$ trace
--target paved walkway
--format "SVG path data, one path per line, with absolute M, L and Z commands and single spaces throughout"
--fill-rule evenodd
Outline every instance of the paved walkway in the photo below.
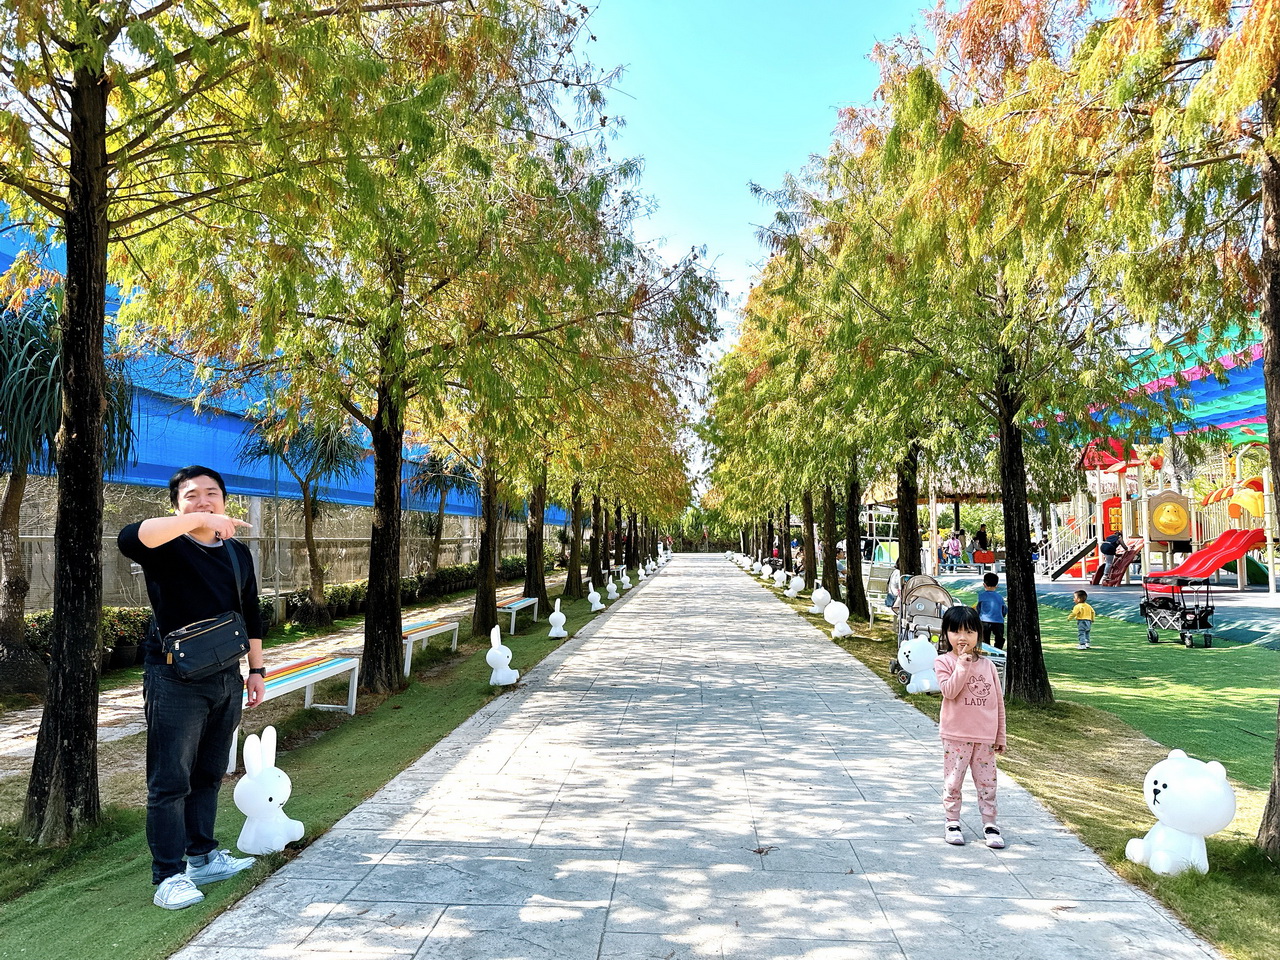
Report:
M 518 690 L 493 702 L 176 954 L 182 960 L 374 958 L 688 960 L 720 957 L 822 960 L 953 960 L 957 958 L 1217 958 L 1144 894 L 1120 880 L 1023 790 L 1002 776 L 999 805 L 1010 848 L 948 847 L 941 838 L 939 743 L 934 723 L 892 696 L 879 680 L 722 557 L 678 557 L 536 668 Z M 978 827 L 972 794 L 966 798 L 968 836 Z

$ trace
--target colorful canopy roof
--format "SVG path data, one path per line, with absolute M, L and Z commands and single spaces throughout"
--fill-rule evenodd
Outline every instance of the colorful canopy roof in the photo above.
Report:
M 1255 342 L 1237 351 L 1216 357 L 1226 371 L 1227 383 L 1220 383 L 1202 357 L 1200 363 L 1179 370 L 1159 369 L 1159 363 L 1152 363 L 1160 375 L 1138 387 L 1148 392 L 1174 387 L 1187 406 L 1197 427 L 1216 427 L 1227 433 L 1234 446 L 1265 442 L 1267 438 L 1265 393 L 1261 360 L 1262 345 Z M 1179 378 L 1187 382 L 1185 387 L 1175 387 Z

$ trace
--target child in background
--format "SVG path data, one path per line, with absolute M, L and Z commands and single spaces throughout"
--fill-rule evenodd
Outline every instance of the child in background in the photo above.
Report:
M 946 819 L 944 838 L 948 844 L 961 845 L 965 842 L 959 820 L 965 771 L 969 771 L 977 791 L 979 811 L 984 825 L 984 838 L 988 847 L 1000 849 L 1006 846 L 997 824 L 995 755 L 1006 751 L 1005 714 L 1002 691 L 995 665 L 981 654 L 978 646 L 979 616 L 977 610 L 964 606 L 953 606 L 943 613 L 940 638 L 950 645 L 950 651 L 938 657 L 934 666 L 943 698 L 940 722 L 940 733 L 944 748 L 944 787 L 943 802 Z
M 1003 597 L 996 591 L 1000 578 L 994 573 L 986 573 L 983 578 L 984 588 L 979 594 L 975 605 L 980 619 L 980 642 L 991 643 L 997 648 L 1003 650 L 1005 645 L 1005 619 L 1008 609 Z
M 1087 602 L 1087 591 L 1079 590 L 1074 593 L 1075 604 L 1067 619 L 1077 621 L 1078 633 L 1078 649 L 1089 649 L 1091 628 L 1096 615 L 1094 610 Z

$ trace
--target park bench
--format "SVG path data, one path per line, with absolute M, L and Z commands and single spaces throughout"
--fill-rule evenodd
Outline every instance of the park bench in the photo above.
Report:
M 877 609 L 883 609 L 883 605 L 888 593 L 888 585 L 895 566 L 888 564 L 882 564 L 872 563 L 867 566 L 866 591 L 870 613 L 870 623 L 874 625 Z
M 290 663 L 268 671 L 265 677 L 265 692 L 262 702 L 305 688 L 304 707 L 330 711 L 344 711 L 353 716 L 355 712 L 360 660 L 356 657 L 344 657 L 321 655 Z M 347 704 L 317 704 L 313 702 L 314 688 L 317 683 L 344 674 L 349 676 Z M 238 727 L 232 741 L 228 772 L 235 772 L 239 732 Z
M 534 623 L 538 622 L 538 601 L 536 597 L 514 597 L 498 603 L 498 614 L 510 613 L 511 619 L 509 634 L 514 635 L 517 615 L 519 611 L 529 607 L 533 608 L 532 614 Z
M 457 651 L 459 623 L 455 622 L 443 621 L 424 621 L 402 625 L 402 640 L 405 651 L 404 669 L 405 677 L 409 676 L 414 649 L 417 642 L 422 640 L 424 647 L 428 644 L 431 637 L 452 632 L 452 640 L 451 649 Z

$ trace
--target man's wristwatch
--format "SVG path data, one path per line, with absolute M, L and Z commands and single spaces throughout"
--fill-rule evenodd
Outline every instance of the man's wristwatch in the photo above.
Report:
M 265 666 L 261 667 L 250 667 L 248 671 L 249 674 L 252 675 L 256 674 L 265 678 L 266 670 Z

